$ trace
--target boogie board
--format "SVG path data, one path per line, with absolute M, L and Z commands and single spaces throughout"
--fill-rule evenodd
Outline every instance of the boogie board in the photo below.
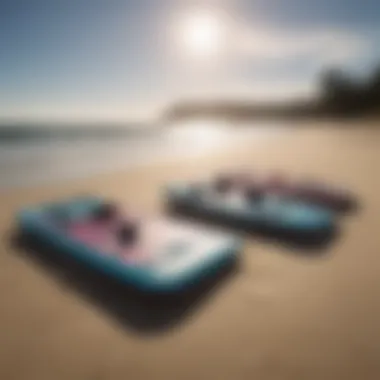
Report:
M 185 183 L 180 183 L 169 185 L 166 192 L 166 199 L 169 209 L 192 214 L 198 216 L 230 222 L 237 225 L 244 225 L 245 228 L 283 234 L 291 236 L 316 237 L 323 236 L 332 232 L 335 226 L 335 219 L 333 214 L 328 210 L 321 207 L 309 205 L 304 203 L 290 200 L 277 194 L 263 193 L 252 189 L 217 182 Z
M 62 254 L 69 255 L 82 263 L 141 290 L 151 293 L 179 293 L 190 288 L 202 280 L 214 275 L 229 263 L 235 260 L 241 246 L 239 239 L 216 231 L 179 223 L 167 218 L 141 216 L 137 213 L 133 213 L 126 207 L 93 196 L 85 196 L 23 209 L 18 215 L 17 220 L 20 231 L 41 241 L 57 249 Z

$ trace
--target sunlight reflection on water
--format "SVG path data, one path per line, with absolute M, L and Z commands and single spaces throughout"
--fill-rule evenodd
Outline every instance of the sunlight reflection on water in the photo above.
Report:
M 231 127 L 225 122 L 209 121 L 199 120 L 197 121 L 193 121 L 178 123 L 169 130 L 168 137 L 169 141 L 176 144 L 180 143 L 191 144 L 191 147 L 197 150 L 219 146 L 226 142 L 231 135 Z

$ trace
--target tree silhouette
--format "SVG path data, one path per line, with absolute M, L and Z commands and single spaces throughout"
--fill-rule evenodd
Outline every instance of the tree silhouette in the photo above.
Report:
M 367 86 L 367 97 L 366 95 L 368 109 L 372 111 L 379 110 L 380 108 L 380 65 L 374 72 Z
M 322 93 L 321 96 L 321 106 L 324 111 L 336 115 L 353 115 L 361 112 L 363 108 L 363 100 L 362 96 L 364 91 L 363 87 L 341 69 L 330 69 L 322 73 L 321 80 Z

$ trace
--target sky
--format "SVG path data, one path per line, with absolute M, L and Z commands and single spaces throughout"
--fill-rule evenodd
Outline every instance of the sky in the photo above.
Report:
M 375 0 L 85 0 L 0 0 L 0 119 L 29 121 L 52 120 L 118 121 L 131 120 L 147 120 L 153 118 L 174 102 L 190 99 L 237 99 L 274 100 L 303 96 L 312 96 L 318 92 L 318 77 L 324 68 L 337 66 L 363 77 L 380 61 L 380 2 Z

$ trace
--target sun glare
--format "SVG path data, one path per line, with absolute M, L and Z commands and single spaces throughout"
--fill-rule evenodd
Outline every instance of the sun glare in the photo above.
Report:
M 194 12 L 187 15 L 180 23 L 180 35 L 179 33 L 180 42 L 184 50 L 184 53 L 190 56 L 202 58 L 211 56 L 218 52 L 221 46 L 222 40 L 222 27 L 221 20 L 210 12 Z

